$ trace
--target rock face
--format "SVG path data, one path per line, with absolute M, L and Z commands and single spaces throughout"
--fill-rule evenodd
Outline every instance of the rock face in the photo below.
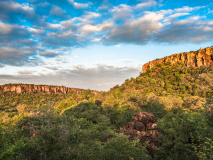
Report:
M 196 67 L 205 66 L 209 66 L 213 64 L 213 49 L 209 47 L 206 47 L 208 48 L 197 50 L 199 51 L 183 52 L 185 53 L 176 54 L 165 57 L 161 59 L 154 60 L 150 62 L 143 65 L 142 69 L 143 73 L 146 73 L 148 69 L 150 69 L 154 66 L 158 64 L 162 64 L 169 63 L 172 65 L 183 64 L 188 67 Z
M 134 119 L 136 120 L 132 122 L 129 122 L 123 125 L 123 129 L 122 131 L 118 130 L 115 130 L 115 133 L 126 135 L 129 135 L 129 138 L 130 140 L 139 139 L 141 144 L 143 145 L 144 144 L 148 141 L 149 141 L 149 146 L 148 144 L 147 148 L 149 152 L 153 157 L 154 153 L 154 148 L 158 148 L 159 146 L 158 142 L 159 138 L 159 134 L 157 128 L 156 120 L 154 115 L 152 113 L 142 112 L 138 111 L 140 112 L 136 112 L 133 116 L 133 120 Z
M 47 94 L 67 94 L 73 92 L 79 94 L 80 94 L 84 91 L 83 89 L 71 88 L 66 87 L 62 86 L 56 86 L 42 85 L 24 84 L 7 84 L 5 85 L 1 85 L 0 88 L 0 94 L 3 94 L 7 92 L 14 92 L 18 94 L 23 94 L 27 93 L 32 94 L 40 93 Z M 91 91 L 91 93 L 96 95 L 99 92 L 97 91 Z

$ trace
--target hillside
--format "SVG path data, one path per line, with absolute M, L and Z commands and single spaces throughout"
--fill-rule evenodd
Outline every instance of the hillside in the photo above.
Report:
M 62 100 L 67 101 L 67 99 L 72 99 L 72 103 L 68 103 L 73 105 L 78 103 L 80 101 L 94 95 L 98 93 L 97 91 L 90 90 L 86 90 L 74 88 L 70 88 L 62 86 L 52 86 L 44 85 L 22 84 L 6 84 L 0 86 L 0 122 L 7 123 L 12 119 L 16 118 L 18 115 L 31 112 L 35 112 L 40 109 L 46 107 L 50 106 L 54 108 L 58 106 Z M 61 108 L 62 107 L 58 107 L 58 109 Z
M 128 79 L 121 85 L 117 85 L 106 92 L 98 92 L 89 90 L 69 89 L 65 87 L 12 84 L 1 86 L 0 109 L 0 151 L 0 159 L 78 159 L 82 160 L 87 159 L 91 160 L 102 159 L 100 160 L 122 159 L 126 160 L 133 159 L 137 160 L 146 159 L 172 159 L 177 160 L 181 159 L 193 160 L 213 158 L 212 149 L 213 129 L 213 65 L 207 62 L 207 58 L 204 57 L 204 63 L 200 66 L 189 64 L 189 58 L 183 63 L 179 63 L 167 62 L 166 58 L 149 62 L 146 69 L 137 77 Z M 134 115 L 139 111 L 148 112 L 147 115 L 152 115 L 157 119 L 150 124 L 155 126 L 155 130 L 142 131 L 134 128 L 126 129 L 129 124 L 136 124 Z M 209 47 L 194 53 L 211 53 Z M 188 53 L 184 53 L 185 57 L 190 57 L 192 52 Z M 154 147 L 150 139 L 155 143 Z
M 213 93 L 213 66 L 205 67 L 203 66 L 199 68 L 190 67 L 190 68 L 183 65 L 172 65 L 166 64 L 164 65 L 158 64 L 136 78 L 127 79 L 122 85 L 118 85 L 112 88 L 107 92 L 103 92 L 95 96 L 98 99 L 102 101 L 104 106 L 120 106 L 125 105 L 131 107 L 139 104 L 143 105 L 147 98 L 153 98 L 157 99 L 163 103 L 169 109 L 176 107 L 181 107 L 186 108 L 192 110 L 201 109 L 207 98 L 211 97 Z

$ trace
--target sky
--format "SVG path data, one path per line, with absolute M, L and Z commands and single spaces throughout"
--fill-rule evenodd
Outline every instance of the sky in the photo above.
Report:
M 213 4 L 212 0 L 141 0 L 93 0 L 89 1 L 81 0 L 48 0 L 44 1 L 40 0 L 0 0 L 0 85 L 10 83 L 46 84 L 49 85 L 61 85 L 69 87 L 107 91 L 114 86 L 122 83 L 127 79 L 138 76 L 142 70 L 142 65 L 157 58 L 162 58 L 172 54 L 196 50 L 213 45 Z

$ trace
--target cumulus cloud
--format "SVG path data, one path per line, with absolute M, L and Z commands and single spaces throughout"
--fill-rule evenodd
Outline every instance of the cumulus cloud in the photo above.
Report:
M 50 12 L 51 15 L 60 16 L 62 16 L 64 11 L 63 10 L 63 9 L 55 5 L 52 5 Z
M 204 31 L 209 32 L 213 32 L 213 27 L 204 27 Z
M 81 47 L 94 43 L 96 44 L 100 43 L 106 45 L 115 45 L 125 43 L 137 44 L 141 45 L 154 42 L 155 43 L 169 43 L 202 42 L 211 40 L 213 21 L 209 20 L 207 22 L 207 16 L 197 15 L 197 11 L 200 9 L 206 9 L 202 6 L 198 6 L 192 7 L 188 6 L 184 6 L 180 8 L 159 10 L 159 9 L 147 11 L 152 7 L 160 5 L 156 0 L 148 0 L 141 3 L 135 3 L 131 5 L 117 3 L 114 5 L 107 0 L 101 2 L 95 1 L 93 5 L 90 3 L 80 3 L 76 0 L 69 0 L 59 3 L 54 3 L 57 1 L 50 1 L 43 3 L 36 1 L 32 3 L 23 3 L 10 0 L 0 1 L 0 8 L 1 12 L 0 17 L 0 48 L 12 48 L 17 49 L 17 54 L 20 51 L 31 51 L 31 53 L 22 55 L 18 54 L 18 57 L 1 60 L 1 63 L 12 65 L 12 60 L 22 59 L 20 64 L 31 64 L 30 57 L 39 55 L 42 57 L 57 57 L 63 53 L 57 49 L 64 47 L 69 48 L 62 51 L 65 53 L 69 53 L 70 48 Z M 6 54 L 6 50 L 2 49 L 3 52 L 2 55 Z
M 44 30 L 40 29 L 32 28 L 28 28 L 30 32 L 36 33 L 39 34 L 44 33 Z
M 206 27 L 202 25 L 197 26 L 196 23 L 197 22 L 189 21 L 181 21 L 173 23 L 169 26 L 171 28 L 167 29 L 166 29 L 155 34 L 155 40 L 158 42 L 177 43 L 185 43 L 189 42 L 200 43 L 204 41 L 208 41 L 212 39 L 213 33 L 209 27 Z
M 0 47 L 0 63 L 12 65 L 15 66 L 13 65 L 17 66 L 27 64 L 28 61 L 29 63 L 29 59 L 28 57 L 34 53 L 30 50 L 24 50 L 8 47 Z
M 142 9 L 153 6 L 157 5 L 156 1 L 150 0 L 150 1 L 142 3 L 137 4 L 135 7 L 137 9 Z
M 70 3 L 75 7 L 73 8 L 80 9 L 88 8 L 89 6 L 89 5 L 93 4 L 91 2 L 87 3 L 78 3 L 73 1 L 75 0 L 68 0 L 69 4 Z
M 202 18 L 205 19 L 205 16 L 191 16 L 194 11 L 204 8 L 203 6 L 193 7 L 184 6 L 181 8 L 172 9 L 155 11 L 149 12 L 145 10 L 140 18 L 131 13 L 133 7 L 129 8 L 126 6 L 119 6 L 112 9 L 115 13 L 114 17 L 123 14 L 118 14 L 122 9 L 126 10 L 124 14 L 126 18 L 125 23 L 117 24 L 115 22 L 114 28 L 103 38 L 103 42 L 109 44 L 122 43 L 126 43 L 145 44 L 149 42 L 165 43 L 182 43 L 191 42 L 196 43 L 211 40 L 211 35 L 212 27 L 207 25 L 213 24 L 209 21 L 198 21 Z M 185 16 L 187 17 L 180 20 L 176 20 L 174 19 Z M 151 0 L 149 4 L 147 1 L 146 5 L 151 4 Z M 135 8 L 138 6 L 136 4 Z
M 0 8 L 1 12 L 0 16 L 1 20 L 10 20 L 15 21 L 14 17 L 10 17 L 10 13 L 11 14 L 14 16 L 24 15 L 26 17 L 32 17 L 34 14 L 34 9 L 31 7 L 26 3 L 22 4 L 9 0 L 7 1 L 0 1 Z
M 91 25 L 89 24 L 85 25 L 81 28 L 80 29 L 81 32 L 86 33 L 90 33 L 104 31 L 110 29 L 113 25 L 113 23 L 107 22 L 102 23 L 104 24 L 95 25 Z
M 33 9 L 33 8 L 26 4 L 27 3 L 23 4 L 20 4 L 16 2 L 11 2 L 10 5 L 11 8 L 16 9 L 21 9 L 27 11 L 32 11 Z
M 112 13 L 113 11 L 113 17 L 115 20 L 120 19 L 125 19 L 131 16 L 131 11 L 132 13 L 133 9 L 132 7 L 127 5 L 122 4 L 118 6 L 113 8 L 111 11 Z
M 62 26 L 59 24 L 55 24 L 47 22 L 46 25 L 47 23 L 47 28 L 52 29 L 58 29 Z
M 182 16 L 191 15 L 188 13 L 176 13 L 174 14 L 169 16 L 169 18 L 174 18 Z
M 1 22 L 0 23 L 0 33 L 5 34 L 6 34 L 10 33 L 11 29 L 12 31 L 13 25 Z
M 112 29 L 104 40 L 105 42 L 110 43 L 131 42 L 140 44 L 144 44 L 149 38 L 152 33 L 155 33 L 164 27 L 164 26 L 159 20 L 163 19 L 163 15 L 159 14 L 157 14 L 154 12 L 146 12 L 146 13 L 143 17 L 132 20 L 127 22 L 123 25 L 118 25 L 113 29 Z
M 174 11 L 179 12 L 189 12 L 195 10 L 197 10 L 204 7 L 204 6 L 191 7 L 187 6 L 184 6 L 181 8 L 174 9 Z
M 42 52 L 39 52 L 39 55 L 47 57 L 54 57 L 59 54 L 53 50 L 46 50 Z
M 109 0 L 104 0 L 98 8 L 98 10 L 106 10 L 110 8 L 110 6 L 113 6 L 107 1 Z

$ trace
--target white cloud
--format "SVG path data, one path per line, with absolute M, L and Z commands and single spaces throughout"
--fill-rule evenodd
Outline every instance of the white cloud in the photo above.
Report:
M 213 13 L 213 9 L 212 11 L 209 7 L 208 9 L 208 13 L 206 14 L 212 14 Z
M 201 8 L 204 8 L 204 6 L 191 7 L 187 6 L 184 6 L 181 8 L 174 9 L 174 11 L 179 12 L 189 12 L 195 10 L 197 10 Z
M 93 12 L 86 12 L 84 16 L 83 17 L 87 19 L 89 19 L 96 18 L 101 16 L 101 14 Z
M 92 25 L 88 25 L 90 24 L 83 26 L 80 30 L 85 33 L 89 33 L 96 32 L 100 31 L 100 27 Z
M 155 6 L 157 4 L 156 1 L 150 0 L 150 1 L 142 3 L 137 4 L 135 7 L 137 9 L 143 9 L 147 7 Z
M 109 0 L 103 0 L 103 1 L 99 8 L 97 9 L 100 10 L 105 10 L 109 9 L 111 5 L 108 1 Z
M 204 30 L 206 32 L 213 32 L 213 27 L 204 27 L 203 31 Z
M 190 19 L 196 21 L 202 18 L 205 18 L 205 16 L 193 16 L 188 19 Z
M 95 38 L 95 39 L 91 41 L 93 42 L 100 42 L 101 40 L 101 38 Z
M 58 34 L 58 37 L 63 38 L 68 38 L 74 36 L 74 34 L 71 30 L 67 30 L 69 31 L 66 31 L 60 34 Z
M 155 33 L 162 29 L 165 26 L 159 21 L 162 20 L 164 17 L 164 15 L 155 13 L 156 12 L 145 12 L 145 15 L 139 18 L 134 19 L 130 19 L 123 25 L 116 25 L 109 33 L 105 39 L 105 42 L 110 43 L 130 42 L 139 43 L 139 44 L 148 42 L 149 38 L 149 36 L 153 33 Z
M 73 24 L 74 26 L 74 20 L 75 22 L 76 18 L 73 18 L 68 20 L 62 21 L 60 23 L 62 27 L 67 29 L 71 27 Z
M 165 17 L 164 16 L 160 14 L 156 14 L 155 12 L 147 12 L 143 17 L 136 19 L 133 21 L 128 23 L 127 21 L 126 26 L 128 26 L 129 29 L 137 29 L 146 34 L 150 34 L 158 31 L 163 28 L 164 25 L 160 22 L 158 21 L 161 20 Z
M 132 13 L 133 9 L 132 7 L 127 5 L 122 4 L 117 7 L 115 7 L 110 11 L 114 13 L 113 18 L 116 19 L 120 19 L 129 18 L 127 17 L 131 16 L 131 11 Z
M 47 21 L 47 27 L 51 29 L 59 29 L 61 26 L 61 24 L 56 24 L 48 23 Z
M 62 16 L 64 11 L 63 10 L 63 9 L 55 5 L 52 5 L 52 8 L 51 8 L 49 13 L 52 15 L 55 15 L 60 17 L 61 16 Z
M 97 26 L 93 25 L 89 25 L 91 24 L 84 25 L 84 26 L 80 28 L 80 31 L 83 33 L 90 33 L 104 31 L 110 29 L 113 25 L 113 23 L 109 22 L 104 22 L 103 24 L 95 25 Z
M 56 51 L 52 50 L 45 50 L 47 51 L 39 52 L 39 56 L 40 55 L 48 57 L 53 57 L 57 55 L 58 53 Z
M 189 20 L 180 20 L 175 22 L 174 21 L 173 25 L 180 25 L 191 24 L 195 21 Z
M 174 14 L 169 16 L 169 18 L 174 18 L 182 16 L 191 15 L 188 13 L 176 13 Z
M 18 9 L 16 8 L 20 8 L 27 11 L 33 11 L 33 8 L 28 5 L 27 3 L 21 4 L 20 4 L 16 2 L 11 2 L 13 3 L 10 3 L 11 8 Z
M 207 21 L 206 24 L 211 25 L 213 25 L 213 21 Z
M 189 41 L 191 41 L 199 43 L 203 41 L 208 40 L 208 37 L 204 35 L 199 36 L 189 37 Z
M 45 2 L 42 3 L 41 1 L 40 3 L 36 4 L 36 6 L 40 6 L 45 7 L 49 5 L 51 3 Z
M 2 60 L 4 64 L 14 65 L 18 65 L 19 66 L 25 64 L 25 63 L 31 61 L 25 57 L 29 57 L 28 56 L 33 53 L 32 52 L 31 50 L 15 49 L 17 48 L 7 47 L 0 47 L 0 65 Z
M 0 23 L 0 32 L 3 34 L 9 34 L 13 28 L 13 25 L 1 22 Z
M 32 28 L 28 28 L 29 31 L 32 32 L 39 34 L 44 33 L 44 30 Z
M 91 2 L 87 3 L 78 3 L 73 1 L 75 0 L 69 0 L 67 1 L 73 5 L 75 9 L 82 9 L 90 7 L 88 6 L 92 4 Z

